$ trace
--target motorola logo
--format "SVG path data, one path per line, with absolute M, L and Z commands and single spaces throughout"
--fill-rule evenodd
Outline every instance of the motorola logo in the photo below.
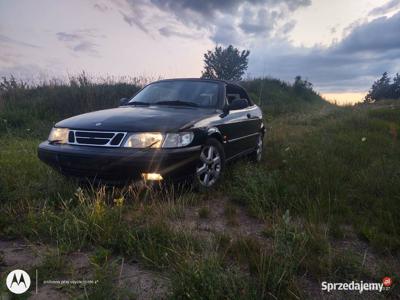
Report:
M 17 294 L 21 294 L 25 292 L 29 289 L 31 282 L 30 275 L 29 277 L 28 273 L 23 270 L 16 269 L 18 270 L 11 271 L 8 275 L 6 280 L 6 284 L 8 288 L 12 293 Z

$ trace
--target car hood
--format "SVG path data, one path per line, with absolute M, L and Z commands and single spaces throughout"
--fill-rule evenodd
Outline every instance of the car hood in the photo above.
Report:
M 83 114 L 66 119 L 57 123 L 55 127 L 62 127 L 74 129 L 91 130 L 118 131 L 145 132 L 159 132 L 176 131 L 183 128 L 188 127 L 196 121 L 215 113 L 215 110 L 198 108 L 184 107 L 151 106 L 147 107 L 131 106 L 125 106 L 116 108 L 97 111 Z

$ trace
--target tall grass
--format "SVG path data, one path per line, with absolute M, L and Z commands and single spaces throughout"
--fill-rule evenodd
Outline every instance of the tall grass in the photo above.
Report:
M 267 78 L 257 78 L 250 80 L 246 80 L 241 83 L 242 86 L 246 88 L 254 102 L 261 106 L 267 115 L 275 116 L 286 113 L 290 113 L 302 111 L 305 112 L 328 103 L 317 93 L 313 89 L 294 85 L 277 79 L 265 77 Z
M 86 112 L 114 107 L 118 106 L 120 98 L 133 96 L 145 82 L 142 80 L 132 78 L 130 82 L 125 82 L 103 81 L 99 82 L 93 81 L 87 74 L 83 73 L 81 75 L 70 77 L 69 82 L 51 81 L 38 86 L 30 86 L 13 78 L 9 79 L 3 78 L 0 90 L 0 118 L 2 119 L 0 123 L 0 132 L 5 131 L 6 127 L 10 129 L 16 129 L 22 131 L 29 129 L 39 134 L 47 131 L 49 126 L 62 119 Z

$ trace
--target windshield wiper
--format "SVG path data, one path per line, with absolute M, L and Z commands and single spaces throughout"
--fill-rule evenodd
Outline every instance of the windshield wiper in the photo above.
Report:
M 148 106 L 151 104 L 147 102 L 133 101 L 131 102 L 130 102 L 126 105 L 141 105 Z
M 198 107 L 198 104 L 197 104 L 193 102 L 177 100 L 172 100 L 168 101 L 160 101 L 153 104 L 160 105 L 180 105 L 185 106 Z

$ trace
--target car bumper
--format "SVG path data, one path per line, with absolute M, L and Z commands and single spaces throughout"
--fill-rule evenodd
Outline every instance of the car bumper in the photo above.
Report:
M 144 149 L 112 148 L 87 146 L 65 145 L 50 144 L 46 141 L 39 145 L 38 150 L 38 156 L 42 161 L 56 169 L 64 175 L 85 178 L 92 178 L 112 182 L 118 182 L 126 180 L 141 178 L 141 173 L 159 173 L 166 179 L 170 178 L 177 179 L 186 177 L 194 173 L 196 165 L 200 152 L 201 146 L 188 147 L 177 149 Z

